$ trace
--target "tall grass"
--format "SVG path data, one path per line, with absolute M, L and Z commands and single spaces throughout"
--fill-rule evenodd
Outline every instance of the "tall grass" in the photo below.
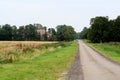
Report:
M 41 54 L 46 50 L 49 49 L 59 48 L 68 46 L 68 44 L 64 42 L 61 42 L 57 43 L 46 44 L 36 43 L 38 44 L 34 43 L 18 43 L 11 45 L 13 44 L 9 44 L 8 46 L 4 45 L 3 51 L 1 48 L 0 60 L 0 63 L 10 63 L 18 61 L 21 61 L 27 59 L 32 58 Z M 41 52 L 37 54 L 34 52 L 37 51 L 40 50 Z

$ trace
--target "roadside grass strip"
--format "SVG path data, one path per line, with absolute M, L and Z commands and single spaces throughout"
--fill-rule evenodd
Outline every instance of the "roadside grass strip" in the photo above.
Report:
M 114 42 L 112 42 L 108 43 L 86 43 L 94 49 L 101 53 L 103 55 L 114 61 L 118 63 L 120 63 L 120 43 Z

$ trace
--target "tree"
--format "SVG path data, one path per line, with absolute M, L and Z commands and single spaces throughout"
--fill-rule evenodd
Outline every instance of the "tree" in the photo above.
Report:
M 74 40 L 75 32 L 73 27 L 72 26 L 62 25 L 58 25 L 57 28 L 57 39 L 60 41 L 69 41 Z
M 20 26 L 18 30 L 17 35 L 18 36 L 17 40 L 22 41 L 26 40 L 25 39 L 25 30 L 24 26 Z
M 57 39 L 57 37 L 56 32 L 54 28 L 49 28 L 48 31 L 48 40 L 52 41 L 56 41 Z
M 15 40 L 13 41 L 17 40 L 17 36 L 18 38 L 17 33 L 17 28 L 14 24 L 14 26 L 12 26 L 12 40 Z
M 38 29 L 44 28 L 43 27 L 41 24 L 37 23 L 35 23 L 34 26 Z
M 1 29 L 2 34 L 1 34 L 3 38 L 1 39 L 4 40 L 12 40 L 12 27 L 8 24 L 6 24 L 2 26 L 2 31 Z
M 91 19 L 91 23 L 90 21 L 91 26 L 89 30 L 88 39 L 89 39 L 93 42 L 95 43 L 104 42 L 108 42 L 109 40 L 109 35 L 108 37 L 109 33 L 109 30 L 108 32 L 109 28 L 109 22 L 108 17 L 103 17 L 99 16 L 101 17 L 96 17 Z
M 119 16 L 115 19 L 114 27 L 113 28 L 113 32 L 112 30 L 114 37 L 114 41 L 120 41 L 120 16 Z
M 88 29 L 89 28 L 85 27 L 84 28 L 79 34 L 79 38 L 82 39 L 87 39 Z
M 0 24 L 0 40 L 3 40 L 3 36 L 2 27 Z
M 30 40 L 28 41 L 33 40 L 31 41 L 36 40 L 36 35 L 38 35 L 37 30 L 37 29 L 34 25 L 30 24 L 28 25 L 26 25 L 25 28 L 25 40 Z

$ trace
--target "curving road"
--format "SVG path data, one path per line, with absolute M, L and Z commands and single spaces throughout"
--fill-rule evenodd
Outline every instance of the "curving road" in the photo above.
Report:
M 80 58 L 82 70 L 83 72 L 84 80 L 120 80 L 120 65 L 118 65 L 112 62 L 100 55 L 92 49 L 86 45 L 86 44 L 81 41 L 79 41 L 79 48 Z

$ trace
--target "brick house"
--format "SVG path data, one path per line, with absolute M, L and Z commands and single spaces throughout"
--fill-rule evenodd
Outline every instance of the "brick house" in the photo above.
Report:
M 47 32 L 47 28 L 42 26 L 41 24 L 35 24 L 33 25 L 37 27 L 37 33 L 39 33 L 41 41 L 42 40 L 46 40 L 45 38 L 45 34 L 48 36 L 46 36 L 48 40 L 52 35 L 52 34 Z
M 38 33 L 39 33 L 41 40 L 45 40 L 44 34 L 45 36 L 46 31 L 43 27 L 42 29 L 38 29 L 37 32 Z

